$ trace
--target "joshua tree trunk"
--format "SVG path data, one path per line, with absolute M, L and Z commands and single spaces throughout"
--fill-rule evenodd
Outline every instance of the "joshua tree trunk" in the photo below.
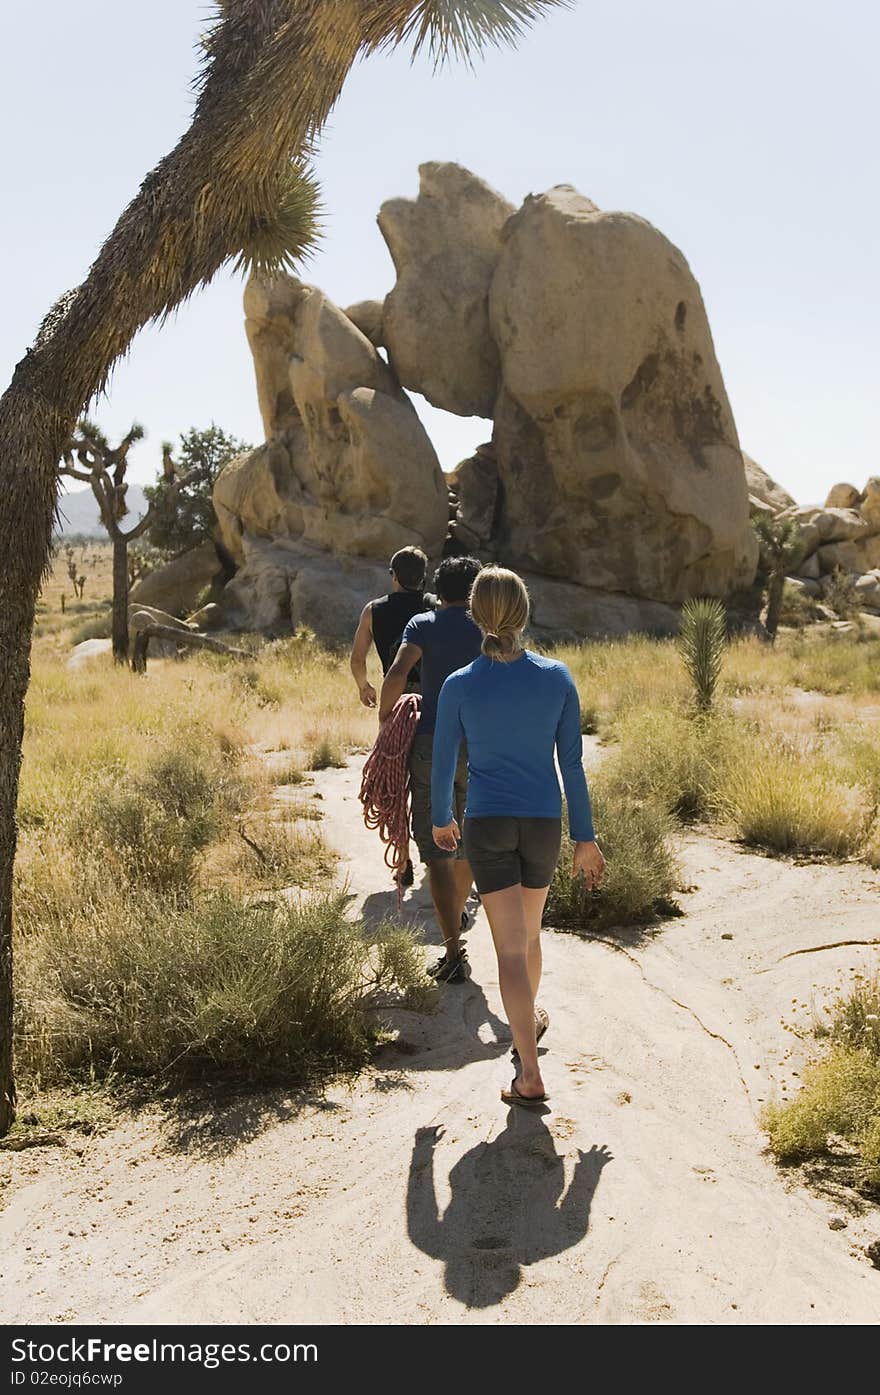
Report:
M 112 649 L 114 661 L 123 665 L 127 662 L 129 649 L 128 606 L 129 583 L 128 576 L 128 536 L 120 535 L 113 539 L 112 616 Z
M 765 626 L 770 643 L 774 643 L 778 628 L 782 604 L 785 580 L 785 573 L 782 569 L 772 572 L 768 587 L 768 599 Z

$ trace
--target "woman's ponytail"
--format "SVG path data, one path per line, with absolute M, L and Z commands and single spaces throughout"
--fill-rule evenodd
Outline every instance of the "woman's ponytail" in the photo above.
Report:
M 470 598 L 471 616 L 483 632 L 482 653 L 491 660 L 504 662 L 515 656 L 521 647 L 521 637 L 529 618 L 529 595 L 524 583 L 516 573 L 504 568 L 490 566 L 482 569 L 475 579 Z

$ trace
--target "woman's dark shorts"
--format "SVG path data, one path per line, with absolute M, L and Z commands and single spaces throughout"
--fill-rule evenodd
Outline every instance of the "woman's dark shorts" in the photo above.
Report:
M 466 817 L 463 828 L 464 855 L 471 864 L 476 886 L 481 895 L 498 891 L 517 885 L 534 889 L 546 887 L 550 884 L 558 861 L 561 844 L 561 818 L 493 817 Z

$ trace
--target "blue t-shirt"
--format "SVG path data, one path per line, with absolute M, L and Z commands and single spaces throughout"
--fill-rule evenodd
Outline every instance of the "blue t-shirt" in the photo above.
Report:
M 421 671 L 421 713 L 417 729 L 417 734 L 429 734 L 434 731 L 437 703 L 441 688 L 449 675 L 468 664 L 480 654 L 482 639 L 481 633 L 464 606 L 453 605 L 415 616 L 408 622 L 403 632 L 402 643 L 416 645 L 422 650 Z
M 595 839 L 589 795 L 582 763 L 583 753 L 579 696 L 568 668 L 563 664 L 526 650 L 521 658 L 508 663 L 481 657 L 453 674 L 443 684 L 437 711 L 432 760 L 432 818 L 435 826 L 447 827 L 453 819 L 452 795 L 455 768 L 462 739 L 467 743 L 469 778 L 466 814 L 472 817 L 514 816 L 558 818 L 561 814 L 561 798 L 554 757 L 557 753 L 567 802 L 571 837 L 577 842 Z

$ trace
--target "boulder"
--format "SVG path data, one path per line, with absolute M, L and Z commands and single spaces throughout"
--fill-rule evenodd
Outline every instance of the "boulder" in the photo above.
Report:
M 213 542 L 205 542 L 200 546 L 182 554 L 146 576 L 131 589 L 129 603 L 138 607 L 155 607 L 169 615 L 179 617 L 190 613 L 196 606 L 203 591 L 220 579 L 223 569 Z
M 798 574 L 801 578 L 816 581 L 821 575 L 821 570 L 819 560 L 815 551 L 804 558 L 798 569 Z
M 848 483 L 838 483 L 833 485 L 825 500 L 825 508 L 857 509 L 862 501 L 862 495 L 854 486 Z
M 81 668 L 95 659 L 111 653 L 112 649 L 112 640 L 108 638 L 94 638 L 80 642 L 74 646 L 65 664 L 68 669 L 76 670 Z
M 867 481 L 864 489 L 860 506 L 860 513 L 867 524 L 871 533 L 880 533 L 880 477 L 874 476 Z
M 420 166 L 420 188 L 417 200 L 398 198 L 382 204 L 378 221 L 397 271 L 397 282 L 384 303 L 383 338 L 402 385 L 423 394 L 435 406 L 465 416 L 491 417 L 499 383 L 499 355 L 489 327 L 488 291 L 500 250 L 500 233 L 514 207 L 482 180 L 455 163 L 427 163 Z
M 489 547 L 494 530 L 499 493 L 498 469 L 493 447 L 489 443 L 478 447 L 473 456 L 463 461 L 448 478 L 449 487 L 458 496 L 458 507 L 455 523 L 455 539 L 464 546 L 478 552 Z
M 764 511 L 776 513 L 788 508 L 796 507 L 796 501 L 755 461 L 743 451 L 743 460 L 747 484 L 751 499 L 764 506 Z M 755 512 L 762 511 L 755 508 Z
M 532 598 L 530 629 L 538 638 L 557 639 L 574 639 L 612 637 L 632 633 L 640 633 L 659 636 L 677 634 L 680 617 L 677 607 L 635 597 L 560 581 L 527 572 L 522 572 Z
M 775 516 L 776 510 L 769 504 L 750 492 L 749 497 L 749 510 L 751 519 L 761 516 L 771 517 Z
M 501 253 L 490 291 L 490 325 L 501 355 L 502 385 L 496 404 L 494 438 L 502 495 L 493 542 L 501 559 L 512 565 L 597 588 L 672 604 L 695 594 L 724 595 L 753 581 L 759 548 L 749 521 L 749 493 L 734 422 L 717 362 L 700 291 L 681 253 L 647 222 L 629 213 L 603 213 L 568 185 L 528 200 L 503 228 Z
M 386 559 L 400 546 L 414 543 L 439 552 L 447 527 L 448 495 L 437 457 L 417 414 L 389 368 L 366 337 L 321 291 L 281 276 L 267 283 L 252 278 L 245 295 L 248 335 L 252 349 L 268 442 L 227 465 L 214 486 L 214 502 L 223 542 L 237 563 L 245 559 L 245 537 L 277 539 L 355 556 Z
M 851 541 L 844 541 L 821 545 L 816 551 L 821 575 L 828 575 L 839 569 L 854 575 L 860 571 L 859 558 L 859 550 L 857 544 Z
M 854 585 L 854 593 L 859 604 L 875 610 L 880 610 L 880 569 L 859 576 Z
M 786 578 L 786 585 L 790 587 L 799 594 L 812 598 L 819 597 L 822 593 L 822 589 L 820 583 L 816 580 L 805 578 L 801 576 L 790 576 Z
M 346 308 L 344 314 L 375 347 L 382 347 L 384 343 L 383 317 L 384 313 L 384 302 L 377 300 L 364 300 Z
M 387 560 L 384 565 L 349 556 L 335 557 L 316 549 L 245 536 L 243 564 L 225 590 L 224 609 L 228 621 L 269 633 L 288 633 L 303 623 L 330 640 L 351 641 L 365 601 L 388 591 Z
M 784 510 L 778 517 L 794 519 L 799 525 L 808 556 L 823 544 L 853 541 L 867 535 L 870 529 L 861 514 L 855 510 L 835 507 L 823 508 L 816 506 L 797 506 Z
M 880 535 L 871 535 L 861 539 L 856 543 L 858 554 L 858 570 L 862 572 L 869 572 L 880 567 Z

